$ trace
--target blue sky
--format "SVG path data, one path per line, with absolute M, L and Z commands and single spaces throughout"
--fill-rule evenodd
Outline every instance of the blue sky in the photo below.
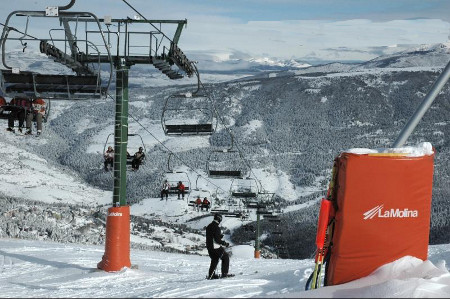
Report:
M 126 0 L 149 19 L 188 19 L 188 25 L 184 30 L 179 44 L 187 54 L 192 53 L 209 55 L 217 60 L 248 58 L 294 59 L 308 61 L 343 61 L 368 60 L 380 55 L 402 50 L 422 44 L 447 43 L 450 32 L 450 1 L 446 0 L 255 0 L 166 0 L 162 1 L 146 0 Z M 136 14 L 121 0 L 78 0 L 71 10 L 82 11 L 90 11 L 101 17 L 108 15 L 118 18 L 132 17 Z M 41 10 L 50 5 L 66 5 L 70 0 L 23 0 L 3 1 L 0 19 L 4 21 L 9 11 L 26 9 L 33 10 Z

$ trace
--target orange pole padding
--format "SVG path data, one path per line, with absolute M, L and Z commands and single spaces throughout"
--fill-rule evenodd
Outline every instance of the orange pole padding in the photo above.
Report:
M 120 207 L 112 207 L 108 209 L 108 213 L 106 225 L 106 229 L 105 252 L 102 258 L 102 261 L 97 264 L 97 268 L 109 272 L 118 271 L 125 267 L 131 268 L 130 255 L 130 210 L 129 206 L 124 206 Z
M 260 257 L 260 252 L 261 254 L 260 250 L 255 250 L 254 253 L 254 258 L 259 259 Z
M 317 231 L 316 238 L 316 245 L 318 249 L 318 250 L 322 250 L 324 246 L 329 219 L 330 211 L 332 204 L 331 206 L 331 201 L 324 198 L 323 198 L 321 202 L 320 211 L 318 221 Z

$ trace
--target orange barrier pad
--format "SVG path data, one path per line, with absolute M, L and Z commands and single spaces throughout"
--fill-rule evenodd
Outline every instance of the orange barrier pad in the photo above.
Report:
M 109 272 L 118 271 L 125 267 L 131 268 L 130 255 L 130 210 L 129 206 L 124 206 L 122 207 L 112 207 L 108 209 L 108 214 L 106 228 L 105 252 L 102 258 L 102 261 L 97 264 L 97 268 Z
M 337 208 L 331 255 L 327 271 L 327 285 L 334 285 L 348 282 L 368 275 L 379 267 L 407 255 L 413 256 L 423 260 L 427 260 L 429 237 L 434 155 L 415 157 L 342 153 L 339 158 L 337 180 Z

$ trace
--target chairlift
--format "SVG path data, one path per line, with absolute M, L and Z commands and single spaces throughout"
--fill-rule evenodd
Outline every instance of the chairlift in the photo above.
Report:
M 258 187 L 256 179 L 248 177 L 244 178 L 239 178 L 233 179 L 233 180 L 230 187 L 230 192 L 233 197 L 244 198 L 256 198 L 258 195 Z
M 163 110 L 161 120 L 163 130 L 166 135 L 173 136 L 211 135 L 215 130 L 215 126 L 217 126 L 217 118 L 214 126 L 214 115 L 211 102 L 209 98 L 199 93 L 188 93 L 174 94 L 166 98 L 165 104 Z
M 130 137 L 139 137 L 140 140 L 139 145 L 137 148 L 141 147 L 143 148 L 143 152 L 146 153 L 146 150 L 145 145 L 141 136 L 141 135 L 134 133 L 128 133 L 127 136 Z M 104 145 L 103 153 L 105 153 L 107 149 L 108 146 L 113 146 L 113 144 L 112 143 L 108 143 L 110 138 L 110 137 L 114 135 L 114 133 L 110 133 L 107 137 L 106 141 Z M 133 151 L 131 155 L 127 149 L 127 158 L 126 165 L 127 165 L 131 166 L 134 157 L 134 153 Z M 144 165 L 146 159 L 144 155 L 144 159 L 142 161 L 141 165 Z
M 13 11 L 8 15 L 3 28 L 0 45 L 1 49 L 3 69 L 0 69 L 1 78 L 0 87 L 5 95 L 12 97 L 22 94 L 32 97 L 48 99 L 81 99 L 105 96 L 112 80 L 113 66 L 110 51 L 102 32 L 99 20 L 95 15 L 89 12 L 78 12 L 60 11 L 58 15 L 51 15 L 44 11 Z M 61 65 L 68 67 L 65 72 L 48 71 L 48 69 L 32 70 L 28 67 L 21 69 L 26 61 L 25 49 L 33 44 L 42 53 Z M 79 23 L 86 24 L 93 21 L 98 27 L 98 35 L 96 43 L 76 37 Z M 49 35 L 44 35 L 42 30 L 37 30 L 40 26 L 30 24 L 31 19 L 43 20 L 47 24 L 52 21 L 57 26 L 62 28 L 49 30 Z M 15 48 L 15 44 L 20 44 L 23 49 L 22 53 L 17 53 L 17 59 L 13 59 L 14 55 L 9 55 L 6 51 L 7 47 Z M 10 23 L 18 24 L 19 17 L 27 17 L 25 30 L 21 31 L 11 26 Z M 109 78 L 102 78 L 101 73 L 108 73 L 101 69 L 101 62 L 109 62 Z M 90 50 L 91 54 L 80 52 L 77 44 Z M 61 36 L 52 36 L 51 32 L 62 32 Z M 86 29 L 79 35 L 87 35 L 87 25 Z M 72 31 L 70 24 L 75 25 L 75 32 Z M 100 53 L 107 51 L 106 55 Z
M 245 176 L 248 172 L 248 168 L 244 162 L 241 155 L 239 151 L 234 149 L 234 137 L 230 132 L 230 145 L 228 148 L 220 149 L 216 149 L 211 151 L 207 159 L 206 165 L 206 169 L 209 177 L 214 178 L 241 178 Z
M 18 106 L 12 105 L 8 102 L 7 104 L 1 107 L 0 108 L 0 119 L 8 119 L 13 110 L 20 109 L 25 109 L 24 107 L 20 107 Z M 47 122 L 49 117 L 50 111 L 51 103 L 50 99 L 44 99 L 45 103 L 46 103 L 45 108 L 45 112 L 42 118 L 42 120 L 45 124 Z M 14 98 L 24 98 L 29 100 L 32 101 L 32 99 L 30 99 L 26 96 L 22 95 L 21 96 L 17 96 Z M 36 114 L 34 114 L 33 117 L 32 122 L 36 122 Z M 31 112 L 25 111 L 26 114 L 29 113 L 33 113 Z M 26 119 L 27 115 L 25 115 L 25 119 Z
M 189 176 L 186 172 L 182 171 L 176 171 L 171 168 L 170 161 L 173 154 L 172 151 L 169 155 L 167 163 L 167 170 L 165 174 L 165 177 L 163 181 L 166 180 L 170 184 L 169 193 L 170 194 L 178 194 L 178 190 L 177 186 L 179 182 L 182 182 L 185 186 L 185 193 L 188 194 L 188 199 L 192 188 L 191 187 L 191 182 Z

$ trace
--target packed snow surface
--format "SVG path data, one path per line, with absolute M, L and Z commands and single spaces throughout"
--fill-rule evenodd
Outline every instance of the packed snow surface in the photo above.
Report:
M 306 280 L 313 270 L 314 260 L 268 259 L 253 259 L 253 247 L 243 245 L 227 248 L 231 253 L 230 272 L 237 275 L 232 278 L 213 280 L 205 280 L 210 261 L 208 256 L 189 255 L 131 249 L 131 263 L 138 269 L 123 268 L 121 271 L 108 273 L 95 268 L 104 253 L 105 247 L 12 239 L 0 239 L 0 297 L 24 298 L 29 297 L 98 297 L 103 298 L 120 297 L 205 298 L 223 297 L 314 298 L 329 297 L 378 298 L 407 297 L 411 298 L 438 297 L 450 297 L 450 274 L 446 265 L 450 260 L 450 245 L 434 245 L 429 247 L 429 260 L 423 261 L 413 257 L 407 256 L 377 269 L 371 275 L 345 284 L 304 291 Z

